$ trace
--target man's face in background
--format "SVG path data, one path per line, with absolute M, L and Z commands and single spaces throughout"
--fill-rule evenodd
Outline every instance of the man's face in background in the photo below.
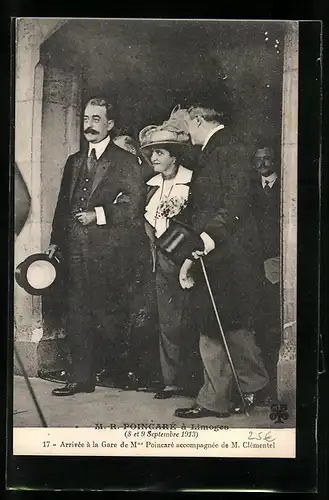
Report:
M 85 109 L 84 116 L 84 134 L 87 141 L 91 143 L 99 143 L 108 135 L 109 131 L 113 128 L 114 124 L 113 120 L 109 120 L 107 116 L 106 107 L 96 105 L 88 104 Z
M 269 176 L 275 171 L 273 153 L 270 147 L 261 148 L 256 151 L 254 160 L 255 162 L 255 168 L 258 173 L 265 177 Z
M 205 134 L 203 130 L 202 124 L 202 120 L 200 117 L 196 117 L 192 118 L 189 114 L 185 119 L 186 126 L 191 139 L 191 143 L 194 145 L 202 145 L 204 141 L 205 137 Z

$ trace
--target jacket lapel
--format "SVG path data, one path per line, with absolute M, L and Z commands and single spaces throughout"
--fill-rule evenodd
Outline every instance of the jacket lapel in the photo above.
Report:
M 155 193 L 159 188 L 161 186 L 157 185 L 153 185 L 151 186 L 147 186 L 147 188 L 146 201 L 145 206 L 147 206 L 149 202 Z
M 206 161 L 207 157 L 211 154 L 214 149 L 221 146 L 230 144 L 230 138 L 226 129 L 226 128 L 223 129 L 215 132 L 210 138 L 207 144 L 203 150 L 201 150 L 199 160 L 202 165 Z
M 103 179 L 108 170 L 108 169 L 111 164 L 110 153 L 109 155 L 110 148 L 110 144 L 112 143 L 109 143 L 109 144 L 102 155 L 100 157 L 97 162 L 97 165 L 95 174 L 90 194 L 90 198 L 91 197 Z
M 87 150 L 83 150 L 85 151 L 81 151 L 80 155 L 78 155 L 73 163 L 72 170 L 72 174 L 70 190 L 70 201 L 72 198 L 73 193 L 78 177 L 78 176 L 84 161 L 87 156 Z

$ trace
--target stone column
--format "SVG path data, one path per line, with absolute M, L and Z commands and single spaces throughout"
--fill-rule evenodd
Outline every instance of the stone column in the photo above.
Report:
M 43 66 L 39 63 L 40 53 L 40 46 L 47 36 L 60 27 L 66 21 L 49 20 L 18 19 L 16 23 L 16 77 L 15 100 L 15 161 L 27 185 L 31 198 L 31 209 L 27 223 L 15 241 L 14 267 L 29 255 L 42 250 L 41 239 L 41 167 L 40 156 L 42 95 L 43 85 Z M 41 301 L 39 297 L 31 297 L 14 283 L 14 336 L 16 346 L 30 375 L 35 374 L 37 370 L 36 361 L 36 345 L 42 334 L 42 322 Z M 21 372 L 15 360 L 14 370 L 16 374 Z
M 295 405 L 296 375 L 296 320 L 297 298 L 296 288 L 297 278 L 297 183 L 298 125 L 298 22 L 287 23 L 284 44 L 284 49 L 282 129 L 282 172 L 281 176 L 282 186 L 281 214 L 282 228 L 281 252 L 282 258 L 281 267 L 282 271 L 281 296 L 283 300 L 282 313 L 283 336 L 278 365 L 278 394 L 279 400 L 285 403 L 289 403 L 290 407 Z
M 44 77 L 43 112 L 42 118 L 41 179 L 41 237 L 43 248 L 47 248 L 50 238 L 53 217 L 59 192 L 64 166 L 69 155 L 77 152 L 80 148 L 81 94 L 81 76 L 78 71 L 63 67 L 54 66 L 51 56 L 45 64 Z M 65 290 L 61 290 L 61 284 L 57 284 L 43 299 L 43 335 L 38 345 L 38 368 L 45 372 L 62 370 L 66 368 L 66 360 L 68 353 L 65 338 L 65 318 L 64 314 L 65 304 Z
M 79 151 L 81 108 L 81 95 L 80 74 L 67 69 L 55 67 L 47 64 L 44 71 L 44 86 L 43 101 L 42 124 L 41 151 L 41 213 L 42 243 L 43 247 L 48 247 L 52 222 L 65 163 L 69 155 Z
M 17 24 L 16 51 L 16 90 L 15 95 L 16 99 L 15 114 L 15 161 L 24 178 L 31 196 L 31 208 L 28 220 L 25 226 L 15 242 L 15 248 L 14 263 L 15 267 L 30 254 L 39 250 L 40 240 L 40 231 L 38 225 L 38 202 L 40 194 L 38 188 L 38 171 L 33 166 L 32 142 L 33 130 L 35 70 L 39 59 L 39 46 L 38 37 L 35 31 L 35 27 L 27 22 L 19 20 Z M 29 295 L 16 285 L 14 291 L 14 329 L 16 347 L 22 355 L 26 367 L 29 373 L 34 374 L 36 370 L 35 361 L 36 357 L 34 339 L 38 334 L 41 322 L 40 300 Z M 15 373 L 17 367 L 15 357 Z

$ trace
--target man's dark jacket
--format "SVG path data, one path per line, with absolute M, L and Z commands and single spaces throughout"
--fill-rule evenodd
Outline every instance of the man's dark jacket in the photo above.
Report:
M 248 171 L 248 155 L 244 145 L 236 142 L 225 129 L 215 133 L 210 139 L 205 148 L 200 154 L 199 167 L 195 174 L 191 189 L 193 210 L 192 225 L 199 234 L 205 232 L 215 241 L 216 247 L 205 259 L 223 325 L 227 329 L 236 329 L 242 327 L 252 327 L 257 311 L 261 274 L 259 255 L 260 250 L 256 224 L 251 212 L 250 187 Z M 203 300 L 208 301 L 210 306 L 209 298 L 203 293 Z
M 252 185 L 252 210 L 257 223 L 261 241 L 263 254 L 261 259 L 265 260 L 271 258 L 280 256 L 280 200 L 281 190 L 279 176 L 275 181 L 272 187 L 267 190 L 264 190 L 261 180 L 261 175 L 251 177 Z
M 115 291 L 115 286 L 126 287 L 128 291 L 138 281 L 148 247 L 144 228 L 143 217 L 145 194 L 145 187 L 142 177 L 140 167 L 134 156 L 116 146 L 111 141 L 97 162 L 97 169 L 87 205 L 87 210 L 92 210 L 96 207 L 102 207 L 106 217 L 106 225 L 98 225 L 94 223 L 84 227 L 88 238 L 88 259 L 91 293 L 95 300 L 97 308 L 101 308 L 101 303 Z M 64 258 L 64 266 L 68 252 L 68 220 L 71 209 L 70 205 L 74 189 L 87 157 L 87 148 L 70 156 L 67 161 L 64 170 L 57 204 L 54 216 L 51 243 L 59 245 Z

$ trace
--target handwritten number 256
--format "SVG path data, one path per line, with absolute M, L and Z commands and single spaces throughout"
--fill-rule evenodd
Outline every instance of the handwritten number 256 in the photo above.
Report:
M 276 440 L 275 439 L 274 436 L 273 438 L 270 431 L 266 432 L 265 436 L 264 433 L 261 431 L 257 433 L 253 433 L 253 431 L 249 431 L 248 439 L 251 440 L 264 440 L 268 442 L 272 442 Z

